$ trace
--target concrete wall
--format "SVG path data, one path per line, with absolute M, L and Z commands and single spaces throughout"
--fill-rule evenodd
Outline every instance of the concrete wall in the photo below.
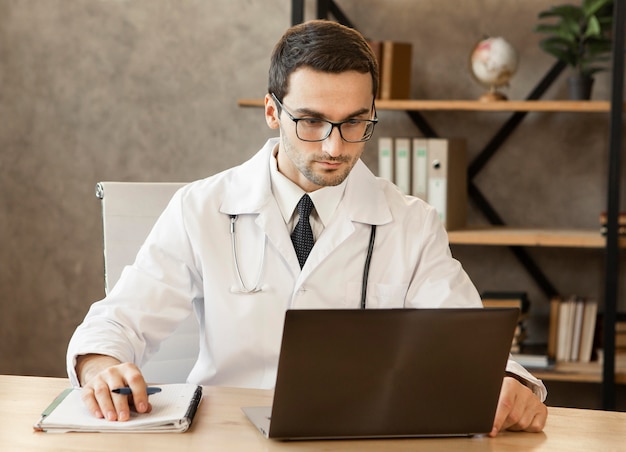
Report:
M 237 98 L 261 97 L 265 93 L 268 56 L 274 44 L 290 22 L 290 2 L 283 0 L 13 0 L 0 2 L 0 314 L 0 373 L 63 376 L 66 342 L 92 302 L 103 296 L 100 208 L 93 187 L 100 180 L 149 181 L 188 181 L 213 174 L 249 158 L 272 133 L 266 128 L 261 110 L 237 108 Z M 520 51 L 520 67 L 506 92 L 511 99 L 523 99 L 554 62 L 537 46 L 540 36 L 532 32 L 537 13 L 553 2 L 549 0 L 510 1 L 488 0 L 445 1 L 437 0 L 338 0 L 338 4 L 368 38 L 413 42 L 413 97 L 431 99 L 476 99 L 484 90 L 468 74 L 468 56 L 474 43 L 484 35 L 503 36 Z M 532 113 L 475 181 L 511 225 L 596 227 L 598 214 L 606 205 L 608 115 Z M 453 252 L 460 258 L 480 290 L 526 290 L 530 294 L 535 315 L 546 316 L 547 300 L 506 249 L 487 247 L 454 247 Z M 530 250 L 560 292 L 602 296 L 602 253 L 596 250 L 536 249 Z M 424 114 L 441 136 L 462 136 L 468 138 L 470 158 L 478 153 L 509 115 L 505 113 L 442 112 Z M 420 134 L 404 113 L 382 111 L 376 136 Z M 605 73 L 596 80 L 594 99 L 608 99 L 608 78 Z M 566 98 L 564 74 L 547 93 L 548 100 Z M 364 161 L 376 171 L 376 142 L 369 143 Z M 471 222 L 484 223 L 483 217 L 470 205 Z M 307 2 L 307 17 L 312 17 L 314 2 Z

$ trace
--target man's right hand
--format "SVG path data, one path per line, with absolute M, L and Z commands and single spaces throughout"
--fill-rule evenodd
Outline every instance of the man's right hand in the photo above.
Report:
M 146 390 L 147 386 L 142 374 L 138 367 L 131 363 L 122 363 L 118 360 L 110 356 L 94 354 L 82 355 L 77 358 L 76 371 L 82 387 L 82 393 L 81 397 L 86 406 L 93 415 L 99 418 L 104 418 L 110 421 L 127 421 L 130 417 L 130 406 L 134 404 L 134 409 L 139 413 L 146 413 L 152 410 Z M 127 386 L 132 389 L 132 396 L 117 394 L 110 392 L 114 389 Z

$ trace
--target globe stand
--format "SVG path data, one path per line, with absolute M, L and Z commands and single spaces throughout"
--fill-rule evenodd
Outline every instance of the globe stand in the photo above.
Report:
M 497 89 L 493 86 L 492 86 L 489 91 L 481 96 L 480 95 L 479 101 L 484 102 L 504 101 L 508 100 L 507 96 L 496 90 Z

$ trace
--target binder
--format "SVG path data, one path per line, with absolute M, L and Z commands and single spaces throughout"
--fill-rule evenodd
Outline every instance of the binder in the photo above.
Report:
M 411 138 L 399 137 L 395 139 L 394 160 L 395 158 L 395 177 L 394 182 L 404 194 L 411 194 L 411 167 L 410 163 L 411 151 Z
M 436 208 L 440 218 L 447 230 L 463 228 L 466 224 L 467 210 L 467 180 L 466 157 L 466 145 L 464 139 L 451 139 L 431 138 L 428 142 L 428 162 L 429 160 L 427 199 L 429 204 Z
M 413 138 L 412 147 L 412 195 L 418 197 L 427 202 L 428 172 L 428 138 Z
M 379 177 L 384 178 L 390 181 L 394 181 L 393 149 L 393 137 L 380 137 L 378 141 L 378 173 Z

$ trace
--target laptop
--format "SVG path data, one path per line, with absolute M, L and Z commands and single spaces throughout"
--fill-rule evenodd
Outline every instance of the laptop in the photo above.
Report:
M 288 310 L 286 314 L 272 407 L 245 407 L 241 409 L 265 437 L 282 440 L 460 436 L 485 434 L 491 431 L 500 390 L 519 312 L 516 308 L 457 308 L 449 309 L 295 310 Z

